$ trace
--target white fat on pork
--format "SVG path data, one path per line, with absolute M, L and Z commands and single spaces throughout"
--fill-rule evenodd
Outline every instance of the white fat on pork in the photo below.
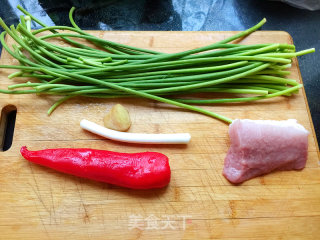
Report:
M 280 121 L 270 120 L 263 120 L 235 119 L 229 127 L 229 133 L 231 144 L 225 159 L 223 174 L 231 183 L 241 183 L 254 177 L 269 173 L 275 170 L 298 170 L 304 168 L 307 160 L 308 140 L 308 131 L 294 119 Z

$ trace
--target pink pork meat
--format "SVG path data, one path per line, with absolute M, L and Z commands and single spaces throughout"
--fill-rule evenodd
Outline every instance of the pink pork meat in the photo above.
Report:
M 309 133 L 302 125 L 298 124 L 296 120 L 292 119 L 282 121 L 266 120 L 256 120 L 242 119 L 244 120 L 235 119 L 229 127 L 229 133 L 231 144 L 224 163 L 223 175 L 232 183 L 241 183 L 247 180 L 270 172 L 276 170 L 298 170 L 304 168 L 307 160 L 308 138 Z

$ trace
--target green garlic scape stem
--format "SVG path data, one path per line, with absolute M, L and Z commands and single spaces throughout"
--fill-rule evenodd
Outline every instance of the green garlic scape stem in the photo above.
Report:
M 73 19 L 74 7 L 69 11 L 69 17 L 72 27 L 62 26 L 47 26 L 18 5 L 19 10 L 27 16 L 20 16 L 20 22 L 16 28 L 12 26 L 8 27 L 0 17 L 0 24 L 5 30 L 0 36 L 0 41 L 6 51 L 13 57 L 19 61 L 20 65 L 0 65 L 0 68 L 18 69 L 7 78 L 36 78 L 39 82 L 29 82 L 10 85 L 7 90 L 0 90 L 3 94 L 46 94 L 64 96 L 48 109 L 48 114 L 52 113 L 59 105 L 71 98 L 79 96 L 102 98 L 135 97 L 142 97 L 173 105 L 210 116 L 231 124 L 231 119 L 201 108 L 188 104 L 208 104 L 236 102 L 250 102 L 280 96 L 289 96 L 297 92 L 303 86 L 294 80 L 285 77 L 291 72 L 284 70 L 291 67 L 291 59 L 300 56 L 314 52 L 313 48 L 297 52 L 294 45 L 278 43 L 272 44 L 262 44 L 242 45 L 231 42 L 246 36 L 260 28 L 266 22 L 265 18 L 255 26 L 216 43 L 177 53 L 165 53 L 136 47 L 101 39 L 80 29 Z M 217 93 L 255 95 L 249 97 L 245 96 L 217 99 L 177 99 L 173 97 L 205 92 L 211 95 Z M 47 40 L 54 38 L 63 39 L 70 46 L 61 46 Z M 16 43 L 12 45 L 12 49 L 5 43 L 5 34 L 9 34 Z M 31 21 L 38 23 L 42 28 L 31 32 Z M 89 45 L 83 44 L 83 41 L 89 41 Z M 43 35 L 47 31 L 52 33 Z M 77 39 L 82 40 L 80 44 Z

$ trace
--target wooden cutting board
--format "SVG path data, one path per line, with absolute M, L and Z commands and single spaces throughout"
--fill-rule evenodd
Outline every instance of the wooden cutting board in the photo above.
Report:
M 164 104 L 147 100 L 124 99 L 118 100 L 85 99 L 81 98 L 71 100 L 60 107 L 49 117 L 46 112 L 56 98 L 27 95 L 0 95 L 0 108 L 11 104 L 18 108 L 12 147 L 8 151 L 0 153 L 0 239 L 182 239 L 315 239 L 320 236 L 320 178 L 319 151 L 315 136 L 304 90 L 297 95 L 289 98 L 282 97 L 249 104 L 227 104 L 203 107 L 232 118 L 269 119 L 281 120 L 295 118 L 310 131 L 309 140 L 309 154 L 306 168 L 301 171 L 276 172 L 250 180 L 239 186 L 232 185 L 222 175 L 223 161 L 229 146 L 228 125 L 209 117 Z M 172 170 L 172 180 L 167 188 L 148 191 L 130 190 L 67 175 L 29 163 L 20 156 L 19 150 L 22 145 L 26 145 L 31 150 L 50 148 L 71 147 L 76 148 L 85 147 L 124 152 L 157 151 L 164 153 L 169 157 Z M 183 146 L 161 146 L 126 144 L 107 140 L 80 129 L 79 122 L 84 118 L 101 124 L 106 111 L 115 103 L 120 103 L 128 108 L 133 122 L 130 132 L 158 133 L 188 132 L 193 136 L 190 144 Z M 169 52 L 175 52 L 202 46 L 225 38 L 236 32 L 99 32 L 92 32 L 99 37 L 135 46 Z M 284 32 L 272 32 L 260 31 L 243 40 L 242 43 L 292 43 L 291 36 Z M 3 90 L 9 85 L 23 80 L 8 80 L 7 75 L 13 71 L 0 70 L 0 85 Z M 290 77 L 302 81 L 297 61 L 294 60 Z M 16 62 L 3 50 L 0 64 L 11 64 Z

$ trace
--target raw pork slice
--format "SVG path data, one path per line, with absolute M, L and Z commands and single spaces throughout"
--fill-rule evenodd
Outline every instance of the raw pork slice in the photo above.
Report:
M 283 121 L 263 120 L 253 120 L 245 119 L 243 120 L 235 119 L 229 127 L 229 134 L 231 142 L 230 148 L 225 159 L 223 174 L 231 183 L 240 183 L 257 176 L 268 173 L 275 170 L 296 170 L 304 168 L 307 160 L 308 138 L 309 133 L 302 125 L 298 124 L 296 120 L 292 119 Z

